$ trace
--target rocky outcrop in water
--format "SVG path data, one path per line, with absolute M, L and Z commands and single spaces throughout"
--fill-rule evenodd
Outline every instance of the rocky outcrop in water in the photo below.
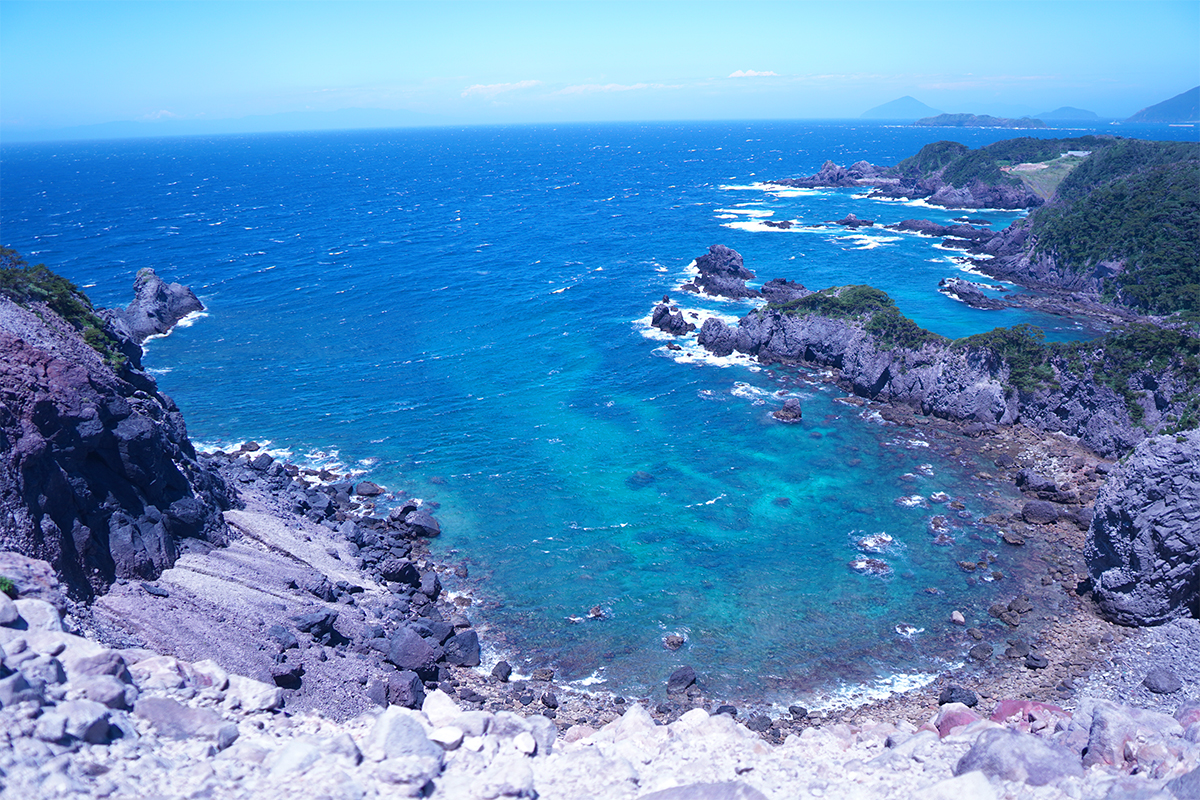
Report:
M 74 596 L 84 598 L 105 590 L 116 578 L 153 578 L 171 565 L 188 542 L 224 543 L 228 534 L 220 512 L 232 502 L 223 480 L 199 463 L 178 409 L 149 376 L 127 366 L 118 370 L 84 340 L 77 330 L 43 303 L 24 306 L 0 296 L 0 349 L 6 354 L 0 368 L 0 547 L 50 562 Z
M 696 329 L 695 324 L 686 321 L 681 310 L 677 307 L 669 305 L 669 298 L 665 297 L 663 302 L 656 306 L 652 312 L 651 325 L 663 331 L 677 336 L 689 333 Z
M 709 252 L 694 260 L 699 274 L 692 282 L 684 284 L 681 288 L 686 291 L 703 292 L 712 295 L 735 299 L 760 297 L 759 291 L 746 287 L 745 281 L 754 279 L 754 273 L 745 268 L 741 254 L 725 245 L 710 245 Z
M 940 280 L 938 291 L 973 308 L 985 310 L 996 310 L 1008 307 L 1006 303 L 983 293 L 982 286 L 968 281 L 956 278 L 949 278 Z
M 1009 424 L 1019 421 L 1039 429 L 1076 435 L 1097 452 L 1109 456 L 1128 452 L 1151 431 L 1162 429 L 1184 413 L 1191 394 L 1186 382 L 1167 371 L 1139 371 L 1130 376 L 1128 386 L 1137 388 L 1138 421 L 1124 396 L 1094 376 L 1105 372 L 1104 348 L 1082 354 L 1077 364 L 1056 357 L 1050 361 L 1053 378 L 1028 389 L 1016 389 L 1012 366 L 987 347 L 959 346 L 929 334 L 913 345 L 896 344 L 869 332 L 863 319 L 823 316 L 816 313 L 796 313 L 769 307 L 755 310 L 731 326 L 713 317 L 704 322 L 697 337 L 700 344 L 720 357 L 735 351 L 758 357 L 762 362 L 808 364 L 837 368 L 841 385 L 863 398 L 911 406 L 922 413 L 951 420 L 987 424 Z
M 1086 553 L 1094 594 L 1103 614 L 1125 625 L 1155 625 L 1180 616 L 1200 616 L 1200 432 L 1194 430 L 1186 434 L 1155 437 L 1140 444 L 1101 490 L 1095 504 Z
M 188 314 L 203 310 L 204 306 L 190 289 L 178 283 L 167 283 L 157 276 L 152 268 L 139 269 L 135 283 L 135 299 L 124 309 L 108 309 L 101 313 L 109 322 L 117 333 L 139 344 L 151 336 L 165 334 Z

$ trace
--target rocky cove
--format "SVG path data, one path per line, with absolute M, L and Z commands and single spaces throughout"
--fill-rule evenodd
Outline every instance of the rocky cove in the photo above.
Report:
M 1084 379 L 1015 391 L 1012 360 L 931 340 L 910 348 L 877 336 L 861 316 L 787 313 L 810 297 L 843 299 L 783 280 L 747 288 L 748 271 L 734 250 L 713 248 L 695 284 L 698 291 L 759 293 L 775 304 L 733 326 L 702 325 L 698 336 L 713 352 L 736 351 L 848 388 L 847 402 L 976 450 L 1024 491 L 1025 501 L 991 520 L 1008 548 L 1048 544 L 1044 571 L 977 618 L 947 618 L 946 630 L 969 665 L 908 696 L 828 713 L 734 706 L 704 692 L 703 664 L 667 675 L 654 696 L 627 698 L 581 692 L 558 683 L 549 668 L 514 675 L 502 662 L 480 670 L 479 630 L 471 619 L 469 576 L 460 564 L 436 562 L 424 544 L 439 532 L 433 507 L 380 487 L 278 461 L 250 446 L 225 454 L 197 454 L 174 405 L 137 366 L 137 346 L 118 331 L 120 354 L 83 345 L 79 327 L 42 303 L 0 301 L 6 351 L 4 542 L 15 602 L 0 610 L 5 731 L 4 792 L 16 796 L 95 795 L 266 796 L 299 789 L 314 796 L 603 797 L 974 796 L 1117 797 L 1194 795 L 1198 754 L 1195 600 L 1196 433 L 1149 437 L 1186 411 L 1186 384 L 1159 369 L 1140 374 L 1139 421 L 1122 392 Z M 689 336 L 683 315 L 664 302 L 655 320 Z M 1134 625 L 1171 620 L 1149 631 L 1117 626 L 1097 614 L 1094 603 L 1114 619 Z M 1087 367 L 1103 370 L 1103 353 Z

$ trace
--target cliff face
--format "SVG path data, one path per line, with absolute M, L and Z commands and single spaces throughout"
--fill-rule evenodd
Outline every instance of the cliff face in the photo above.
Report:
M 1200 432 L 1192 431 L 1185 435 L 1157 437 L 1142 443 L 1100 491 L 1085 553 L 1094 586 L 1094 595 L 1104 615 L 1126 625 L 1154 625 L 1184 615 L 1200 616 Z
M 189 539 L 224 544 L 227 533 L 220 511 L 230 506 L 229 491 L 222 480 L 199 463 L 178 409 L 168 397 L 158 392 L 153 380 L 135 369 L 122 369 L 120 374 L 83 340 L 75 328 L 41 302 L 24 307 L 0 295 L 0 396 L 0 547 L 50 562 L 74 596 L 85 598 L 104 590 L 117 578 L 153 578 L 170 565 Z
M 166 283 L 150 267 L 138 271 L 135 287 L 135 299 L 124 309 L 103 310 L 102 315 L 118 334 L 139 344 L 154 335 L 167 333 L 173 326 L 190 313 L 203 310 L 203 305 L 190 289 L 177 283 Z
M 1094 374 L 1104 369 L 1103 351 L 1081 354 L 1079 363 L 1070 365 L 1060 358 L 1050 360 L 1052 378 L 1026 390 L 1014 389 L 1013 368 L 989 348 L 953 346 L 945 340 L 930 339 L 916 346 L 894 346 L 883 342 L 865 328 L 863 321 L 810 314 L 793 314 L 771 308 L 754 311 L 733 327 L 713 318 L 706 320 L 699 333 L 700 345 L 720 356 L 737 350 L 767 362 L 806 363 L 838 368 L 843 383 L 855 394 L 875 400 L 908 405 L 924 413 L 951 420 L 991 424 L 1009 424 L 1020 421 L 1043 430 L 1061 432 L 1078 437 L 1101 454 L 1112 456 L 1128 451 L 1152 432 L 1169 426 L 1172 418 L 1179 418 L 1190 396 L 1188 387 L 1168 371 L 1136 372 L 1130 376 L 1129 386 L 1138 392 L 1135 411 L 1118 391 L 1096 380 Z

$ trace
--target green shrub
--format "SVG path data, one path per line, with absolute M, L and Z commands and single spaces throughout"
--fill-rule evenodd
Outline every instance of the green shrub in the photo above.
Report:
M 32 303 L 42 303 L 80 332 L 85 342 L 102 355 L 113 368 L 119 370 L 126 365 L 127 358 L 121 351 L 119 343 L 102 319 L 96 314 L 90 301 L 72 282 L 54 273 L 43 264 L 31 266 L 13 249 L 0 246 L 0 293 L 20 305 L 28 307 Z
M 998 328 L 991 331 L 956 340 L 952 345 L 957 348 L 977 348 L 988 349 L 1009 365 L 1009 384 L 1022 391 L 1031 391 L 1042 385 L 1053 383 L 1055 379 L 1054 372 L 1049 362 L 1051 351 L 1044 343 L 1044 331 L 1029 324 L 1023 324 L 1008 328 Z
M 780 304 L 771 304 L 771 307 L 791 314 L 816 314 L 821 316 L 861 320 L 865 331 L 871 334 L 880 345 L 888 349 L 899 347 L 917 350 L 926 344 L 948 342 L 946 338 L 924 329 L 900 313 L 893 300 L 885 292 L 865 285 L 829 288 L 800 299 Z
M 15 584 L 10 578 L 4 576 L 0 576 L 0 593 L 5 594 L 14 599 L 17 597 L 17 592 Z

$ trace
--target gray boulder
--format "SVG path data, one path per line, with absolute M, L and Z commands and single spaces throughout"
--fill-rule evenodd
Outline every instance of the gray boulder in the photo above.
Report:
M 992 729 L 983 732 L 954 768 L 954 775 L 961 775 L 976 770 L 982 771 L 987 776 L 1012 781 L 1025 782 L 1035 786 L 1045 785 L 1066 777 L 1083 777 L 1083 768 L 1075 755 L 1065 749 L 1048 743 L 1034 735 L 1010 729 Z
M 1176 617 L 1200 615 L 1200 430 L 1181 435 L 1158 436 L 1142 443 L 1101 489 L 1094 506 L 1094 517 L 1088 535 L 1085 556 L 1101 612 L 1119 624 L 1139 626 L 1160 624 Z

